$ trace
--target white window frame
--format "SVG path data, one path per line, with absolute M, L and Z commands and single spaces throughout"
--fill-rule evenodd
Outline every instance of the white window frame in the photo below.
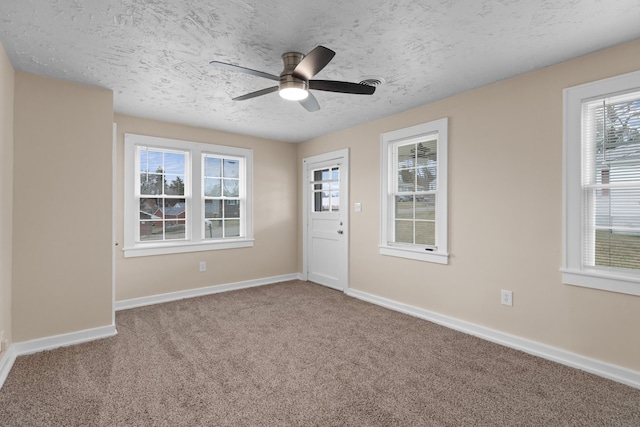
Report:
M 448 264 L 448 192 L 447 187 L 448 165 L 448 117 L 433 121 L 381 134 L 381 213 L 380 254 L 441 264 Z M 436 207 L 435 246 L 430 246 L 410 244 L 397 244 L 391 241 L 394 231 L 394 203 L 392 199 L 397 179 L 394 166 L 393 151 L 394 147 L 437 135 L 437 172 Z
M 253 150 L 233 147 L 133 134 L 125 134 L 124 166 L 125 170 L 124 213 L 124 245 L 123 250 L 125 258 L 132 257 L 249 247 L 253 247 L 253 211 L 252 207 L 253 159 Z M 137 242 L 136 238 L 139 227 L 139 208 L 136 196 L 137 169 L 136 164 L 136 148 L 140 146 L 187 151 L 187 166 L 185 174 L 189 174 L 189 180 L 185 175 L 185 196 L 188 216 L 185 240 Z M 245 214 L 241 224 L 241 236 L 236 238 L 214 239 L 204 239 L 204 206 L 202 168 L 203 163 L 202 158 L 205 153 L 242 159 L 240 173 L 244 178 L 244 185 L 240 185 L 241 208 Z
M 586 225 L 583 213 L 585 206 L 582 188 L 582 149 L 583 145 L 582 114 L 582 106 L 583 102 L 640 90 L 640 72 L 635 72 L 564 89 L 563 94 L 563 244 L 562 279 L 565 284 L 616 292 L 640 296 L 640 272 L 586 266 L 583 262 L 583 230 Z

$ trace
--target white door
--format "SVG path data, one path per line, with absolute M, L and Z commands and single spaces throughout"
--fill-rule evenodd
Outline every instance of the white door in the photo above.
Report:
M 305 207 L 303 211 L 306 219 L 304 264 L 307 280 L 340 290 L 344 291 L 348 285 L 348 149 L 312 157 L 303 160 L 305 183 L 304 199 Z

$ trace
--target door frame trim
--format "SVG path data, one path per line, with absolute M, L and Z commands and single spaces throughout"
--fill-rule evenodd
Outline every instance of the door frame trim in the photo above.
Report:
M 350 179 L 349 170 L 349 148 L 343 149 L 308 157 L 302 160 L 302 254 L 302 272 L 301 276 L 304 281 L 308 281 L 308 230 L 309 208 L 308 200 L 309 194 L 309 181 L 307 165 L 334 160 L 342 160 L 341 172 L 347 179 L 346 186 L 341 182 L 340 190 L 344 197 L 345 202 L 344 211 L 343 228 L 346 240 L 345 244 L 346 248 L 346 265 L 344 273 L 345 286 L 343 291 L 346 292 L 349 288 L 349 271 L 350 263 L 349 240 L 350 233 L 349 214 L 350 203 L 349 192 L 349 183 Z

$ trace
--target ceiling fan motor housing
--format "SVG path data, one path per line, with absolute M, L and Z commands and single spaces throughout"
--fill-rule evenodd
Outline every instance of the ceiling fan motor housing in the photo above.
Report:
M 284 71 L 280 74 L 279 87 L 281 96 L 286 97 L 286 92 L 299 94 L 297 95 L 292 95 L 294 98 L 287 98 L 296 100 L 304 99 L 303 94 L 305 95 L 309 88 L 307 80 L 294 76 L 293 73 L 297 65 L 301 62 L 304 57 L 303 54 L 296 52 L 287 52 L 282 55 L 282 59 L 284 64 Z

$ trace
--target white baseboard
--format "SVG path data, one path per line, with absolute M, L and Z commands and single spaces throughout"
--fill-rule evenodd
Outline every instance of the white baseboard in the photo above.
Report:
M 194 289 L 149 296 L 119 301 L 116 301 L 114 307 L 116 311 L 179 300 L 218 293 L 266 285 L 293 280 L 300 280 L 300 273 L 292 274 L 252 280 L 221 285 L 217 285 Z
M 4 353 L 0 361 L 0 389 L 1 389 L 16 359 L 16 355 L 12 344 Z
M 493 342 L 509 347 L 565 365 L 575 368 L 640 389 L 640 372 L 604 362 L 534 341 L 522 338 L 478 325 L 470 322 L 464 321 L 413 306 L 352 289 L 348 289 L 344 292 L 352 297 L 390 309 L 435 323 Z
M 26 341 L 18 342 L 11 344 L 9 348 L 0 361 L 0 387 L 1 389 L 15 361 L 16 357 L 29 354 L 82 343 L 117 335 L 115 325 L 106 326 L 74 332 Z

